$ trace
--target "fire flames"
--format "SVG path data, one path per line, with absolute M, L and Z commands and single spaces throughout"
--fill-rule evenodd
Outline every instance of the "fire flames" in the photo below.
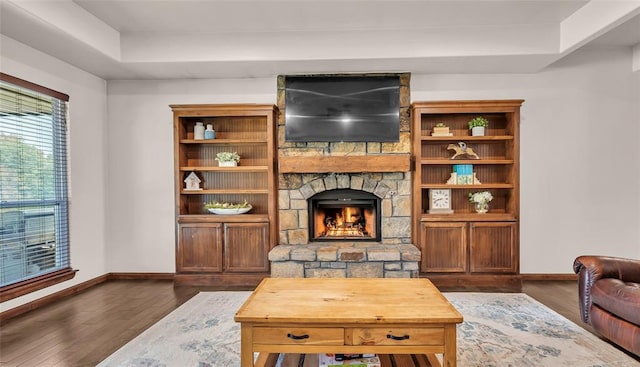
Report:
M 342 238 L 347 237 L 354 238 L 370 236 L 366 227 L 366 221 L 360 208 L 350 207 L 345 207 L 338 209 L 325 211 L 323 219 L 324 229 L 318 237 L 337 237 Z

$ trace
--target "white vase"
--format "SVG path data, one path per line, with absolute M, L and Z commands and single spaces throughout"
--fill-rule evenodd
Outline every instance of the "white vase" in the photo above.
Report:
M 485 127 L 481 126 L 475 126 L 477 127 L 472 127 L 471 132 L 473 137 L 474 136 L 484 136 L 485 134 Z
M 219 167 L 235 167 L 239 164 L 235 161 L 219 161 L 218 163 Z
M 194 140 L 204 140 L 205 127 L 204 126 L 202 122 L 196 122 L 196 124 L 194 128 Z

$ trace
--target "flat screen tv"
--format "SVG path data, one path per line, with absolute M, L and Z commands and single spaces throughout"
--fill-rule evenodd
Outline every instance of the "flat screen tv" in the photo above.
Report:
M 285 76 L 285 140 L 292 142 L 388 142 L 399 141 L 400 109 L 400 83 L 399 76 Z

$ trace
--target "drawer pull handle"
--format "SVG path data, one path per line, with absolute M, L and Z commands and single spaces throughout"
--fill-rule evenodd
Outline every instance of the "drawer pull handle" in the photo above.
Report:
M 310 337 L 308 336 L 310 335 L 306 334 L 299 336 L 289 333 L 287 335 L 288 338 L 296 340 L 307 339 Z
M 387 334 L 387 338 L 389 339 L 396 340 L 406 340 L 410 339 L 410 337 L 409 335 L 399 336 L 395 336 L 391 334 Z

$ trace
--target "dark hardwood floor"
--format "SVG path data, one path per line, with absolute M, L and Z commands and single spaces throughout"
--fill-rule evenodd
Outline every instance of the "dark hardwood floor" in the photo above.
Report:
M 0 366 L 73 366 L 94 366 L 146 329 L 192 297 L 200 291 L 209 291 L 217 289 L 198 287 L 174 287 L 172 281 L 160 280 L 111 280 L 72 296 L 6 321 L 1 325 L 0 338 Z M 579 318 L 576 281 L 526 281 L 522 291 L 531 296 L 577 324 L 591 331 Z

